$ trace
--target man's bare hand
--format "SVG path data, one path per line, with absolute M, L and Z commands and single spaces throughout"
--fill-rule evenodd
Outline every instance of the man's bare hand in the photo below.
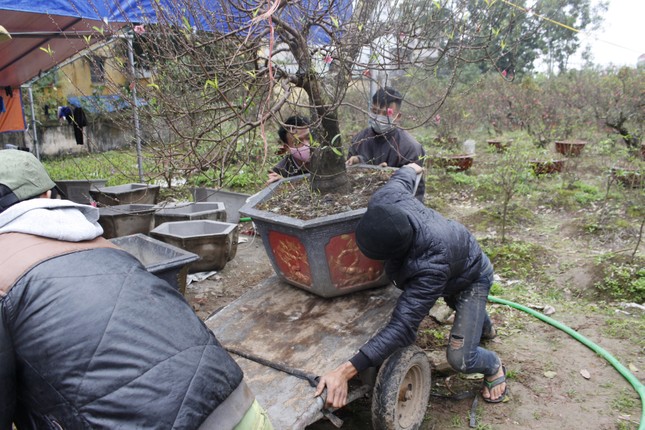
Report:
M 385 162 L 383 162 L 379 164 L 379 167 L 388 167 L 387 163 Z
M 417 164 L 415 163 L 409 163 L 402 167 L 408 167 L 412 168 L 415 172 L 417 174 L 419 174 L 423 172 L 423 168 Z
M 346 166 L 350 166 L 352 165 L 359 164 L 360 162 L 360 158 L 357 156 L 351 156 L 346 162 Z
M 358 373 L 353 365 L 349 362 L 345 362 L 337 368 L 321 377 L 315 393 L 315 397 L 321 395 L 325 387 L 327 388 L 327 395 L 325 405 L 327 407 L 341 408 L 347 404 L 348 388 L 348 381 Z

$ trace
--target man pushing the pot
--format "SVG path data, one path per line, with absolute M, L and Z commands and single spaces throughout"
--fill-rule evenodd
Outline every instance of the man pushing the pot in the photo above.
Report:
M 362 253 L 373 260 L 384 260 L 386 274 L 393 284 L 402 291 L 387 325 L 373 337 L 350 359 L 321 377 L 314 396 L 319 396 L 327 389 L 326 406 L 338 408 L 347 405 L 348 381 L 362 371 L 380 365 L 397 349 L 410 345 L 415 341 L 418 327 L 438 299 L 442 297 L 450 307 L 456 311 L 447 349 L 447 361 L 455 371 L 466 373 L 481 373 L 485 375 L 481 395 L 486 402 L 497 403 L 507 400 L 506 370 L 497 354 L 480 346 L 480 341 L 494 338 L 496 333 L 486 309 L 487 298 L 493 281 L 493 267 L 474 237 L 463 225 L 444 217 L 433 209 L 425 207 L 413 194 L 416 175 L 422 173 L 422 168 L 413 162 L 397 170 L 388 182 L 372 195 L 367 208 L 356 229 L 356 242 Z

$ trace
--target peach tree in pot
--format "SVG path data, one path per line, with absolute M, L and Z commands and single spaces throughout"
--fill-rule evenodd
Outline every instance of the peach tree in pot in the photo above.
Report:
M 361 290 L 385 285 L 389 282 L 384 272 L 383 262 L 370 259 L 362 254 L 356 244 L 354 231 L 361 217 L 365 211 L 365 207 L 305 220 L 274 212 L 270 208 L 260 209 L 276 192 L 286 192 L 289 185 L 310 179 L 309 174 L 280 180 L 250 198 L 246 205 L 240 209 L 240 213 L 252 219 L 263 240 L 264 246 L 273 267 L 278 276 L 288 283 L 323 297 L 333 297 Z M 350 170 L 367 169 L 373 171 L 393 171 L 373 166 L 360 166 Z

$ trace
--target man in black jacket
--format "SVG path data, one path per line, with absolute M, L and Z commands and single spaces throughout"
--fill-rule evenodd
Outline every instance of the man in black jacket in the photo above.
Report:
M 401 117 L 401 106 L 404 98 L 395 88 L 385 87 L 376 91 L 372 98 L 372 105 L 368 120 L 369 126 L 353 137 L 348 153 L 347 165 L 366 164 L 394 167 L 398 168 L 410 163 L 421 163 L 420 159 L 424 156 L 425 152 L 417 140 L 410 133 L 398 127 Z M 425 183 L 422 177 L 416 192 L 416 198 L 423 202 L 425 187 Z
M 507 392 L 505 370 L 497 354 L 479 346 L 480 340 L 495 337 L 495 330 L 485 308 L 489 291 L 493 281 L 493 267 L 473 236 L 463 225 L 445 218 L 435 211 L 426 207 L 412 196 L 416 174 L 422 171 L 421 167 L 413 163 L 398 170 L 387 183 L 371 197 L 367 210 L 356 228 L 356 241 L 359 248 L 368 258 L 385 261 L 385 270 L 390 280 L 402 291 L 388 324 L 364 345 L 355 356 L 321 378 L 316 392 L 317 396 L 327 387 L 327 404 L 336 407 L 345 406 L 347 398 L 347 381 L 367 368 L 378 366 L 396 350 L 414 343 L 419 326 L 437 300 L 441 296 L 456 312 L 447 350 L 447 360 L 455 370 L 465 373 L 481 373 L 485 375 L 482 396 L 487 402 L 497 403 L 505 400 Z
M 42 165 L 31 153 L 14 150 L 1 150 L 0 159 L 0 430 L 10 430 L 13 424 L 19 429 L 221 429 L 272 428 L 267 417 L 244 382 L 242 371 L 176 289 L 147 271 L 136 258 L 103 239 L 96 208 L 67 201 L 50 199 L 53 183 Z

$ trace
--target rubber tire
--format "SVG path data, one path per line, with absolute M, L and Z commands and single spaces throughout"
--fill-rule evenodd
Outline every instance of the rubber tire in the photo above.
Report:
M 374 430 L 418 430 L 424 419 L 431 391 L 431 367 L 425 352 L 415 345 L 411 345 L 395 352 L 383 363 L 379 370 L 373 392 L 372 403 L 372 425 Z M 408 386 L 407 392 L 413 396 L 408 400 L 399 400 L 400 394 L 403 395 L 404 386 Z

